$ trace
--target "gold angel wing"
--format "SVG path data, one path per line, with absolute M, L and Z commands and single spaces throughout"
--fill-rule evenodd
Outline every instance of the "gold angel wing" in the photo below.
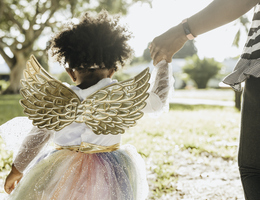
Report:
M 89 96 L 81 103 L 79 97 L 69 88 L 48 74 L 41 66 L 33 55 L 32 55 L 27 63 L 24 73 L 25 80 L 21 80 L 22 88 L 20 92 L 24 99 L 20 100 L 20 104 L 24 107 L 24 113 L 28 115 L 33 122 L 34 125 L 40 128 L 54 129 L 55 131 L 59 131 L 74 121 L 80 123 L 85 123 L 92 129 L 95 134 L 115 134 L 124 133 L 126 128 L 136 125 L 136 120 L 140 119 L 144 114 L 140 110 L 146 106 L 145 101 L 149 94 L 147 92 L 149 85 L 148 81 L 150 77 L 149 68 L 146 69 L 135 77 L 129 80 L 112 84 L 99 90 L 93 94 Z
M 72 123 L 76 119 L 77 109 L 78 105 L 81 103 L 79 97 L 71 89 L 67 87 L 59 81 L 52 77 L 49 73 L 44 70 L 32 54 L 26 65 L 26 69 L 24 71 L 24 75 L 25 79 L 21 80 L 22 88 L 20 91 L 21 95 L 25 98 L 20 100 L 20 104 L 24 107 L 24 113 L 29 116 L 29 119 L 33 120 L 33 124 L 41 128 L 53 129 L 57 131 Z
M 145 102 L 149 95 L 147 91 L 149 87 L 149 83 L 148 82 L 150 78 L 149 67 L 133 78 L 122 82 L 112 84 L 99 90 L 85 99 L 78 108 L 78 112 L 79 116 L 76 120 L 76 122 L 84 122 L 91 127 L 93 132 L 96 134 L 123 134 L 126 128 L 132 127 L 136 124 L 136 120 L 140 119 L 143 115 L 141 109 L 145 107 L 146 103 Z

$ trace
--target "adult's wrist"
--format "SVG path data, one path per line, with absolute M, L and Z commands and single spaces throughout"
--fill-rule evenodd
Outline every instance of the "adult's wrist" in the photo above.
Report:
M 190 27 L 188 22 L 188 18 L 184 19 L 181 23 L 185 34 L 188 40 L 192 40 L 195 39 L 196 36 L 191 32 Z
M 183 28 L 182 23 L 181 23 L 176 26 L 176 27 L 178 31 L 179 35 L 178 34 L 179 38 L 178 36 L 179 40 L 180 40 L 184 43 L 188 41 L 188 38 L 187 38 Z

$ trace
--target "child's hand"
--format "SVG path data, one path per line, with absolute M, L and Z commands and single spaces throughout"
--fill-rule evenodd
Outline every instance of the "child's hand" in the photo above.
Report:
M 5 191 L 9 194 L 13 191 L 15 187 L 19 182 L 23 176 L 23 173 L 21 173 L 16 169 L 14 165 L 12 165 L 12 169 L 8 176 L 7 176 L 4 187 Z

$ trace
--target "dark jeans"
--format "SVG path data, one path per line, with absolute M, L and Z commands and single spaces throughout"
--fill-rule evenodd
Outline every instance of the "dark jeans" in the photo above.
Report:
M 239 150 L 238 160 L 239 168 L 241 176 L 242 183 L 244 190 L 246 200 L 260 200 L 260 78 L 249 77 L 246 81 L 243 97 L 244 97 L 243 101 L 242 110 L 241 132 Z

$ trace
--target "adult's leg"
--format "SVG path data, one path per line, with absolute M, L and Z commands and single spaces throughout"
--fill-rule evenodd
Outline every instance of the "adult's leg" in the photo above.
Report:
M 260 200 L 260 78 L 249 77 L 246 82 L 243 97 L 241 128 L 240 142 L 238 160 L 239 168 L 241 176 L 242 183 L 244 190 L 246 200 Z

